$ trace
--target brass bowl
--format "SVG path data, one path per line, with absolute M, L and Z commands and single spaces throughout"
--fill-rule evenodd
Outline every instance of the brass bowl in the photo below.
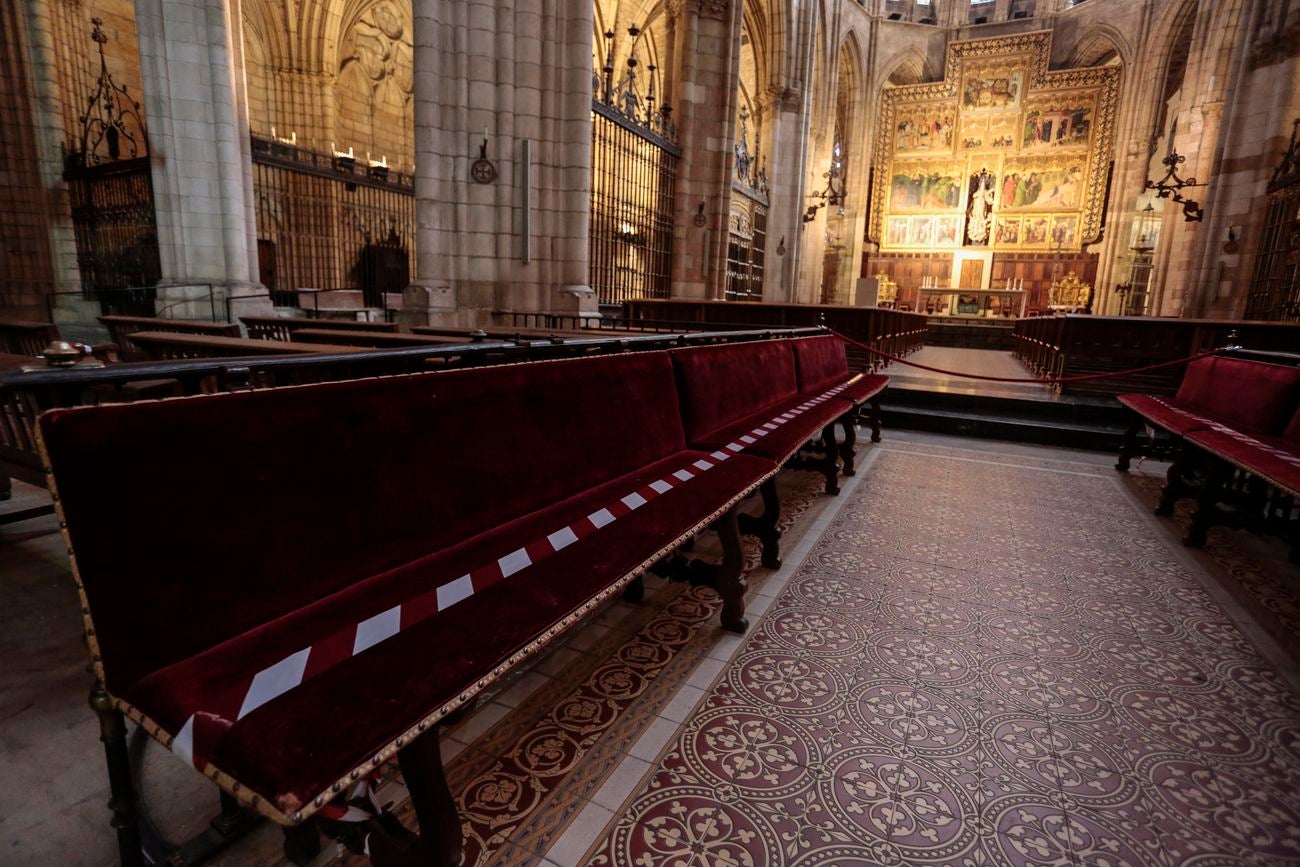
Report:
M 42 352 L 42 356 L 50 367 L 68 367 L 75 366 L 83 354 L 68 341 L 52 341 Z

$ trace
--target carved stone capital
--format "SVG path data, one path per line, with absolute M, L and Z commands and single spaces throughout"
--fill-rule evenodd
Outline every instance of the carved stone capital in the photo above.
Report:
M 801 90 L 789 87 L 773 86 L 768 89 L 770 103 L 779 111 L 785 111 L 789 112 L 798 111 L 802 108 L 803 94 Z
M 723 19 L 727 18 L 732 0 L 693 0 L 700 16 L 706 18 Z
M 667 17 L 672 21 L 680 20 L 682 14 L 685 8 L 685 0 L 665 0 L 664 7 Z

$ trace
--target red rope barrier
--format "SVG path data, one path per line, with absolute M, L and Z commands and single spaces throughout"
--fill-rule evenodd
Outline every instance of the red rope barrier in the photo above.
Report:
M 865 350 L 870 353 L 911 367 L 956 377 L 986 381 L 1012 383 L 1063 384 L 1120 377 L 1179 365 L 1213 355 L 1221 350 L 1217 348 L 1205 351 L 1185 358 L 1153 364 L 1126 370 L 1059 378 L 1025 378 L 989 376 L 946 370 L 909 361 L 901 357 L 884 352 L 836 331 L 832 331 L 836 336 Z

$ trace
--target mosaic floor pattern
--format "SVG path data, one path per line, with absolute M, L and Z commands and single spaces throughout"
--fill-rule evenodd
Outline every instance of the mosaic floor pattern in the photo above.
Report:
M 1300 865 L 1300 701 L 1202 586 L 1195 564 L 1142 514 L 1142 505 L 1108 467 L 906 446 L 882 448 L 860 485 L 736 655 L 579 863 L 643 867 L 790 865 L 809 867 L 885 865 Z

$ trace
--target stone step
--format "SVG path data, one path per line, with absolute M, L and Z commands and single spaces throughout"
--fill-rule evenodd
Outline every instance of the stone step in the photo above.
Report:
M 1112 399 L 1074 399 L 1054 396 L 1050 399 L 937 392 L 892 384 L 882 395 L 882 421 L 886 429 L 890 427 L 997 440 L 1053 445 L 1105 452 L 1117 452 L 1129 421 L 1128 411 Z

